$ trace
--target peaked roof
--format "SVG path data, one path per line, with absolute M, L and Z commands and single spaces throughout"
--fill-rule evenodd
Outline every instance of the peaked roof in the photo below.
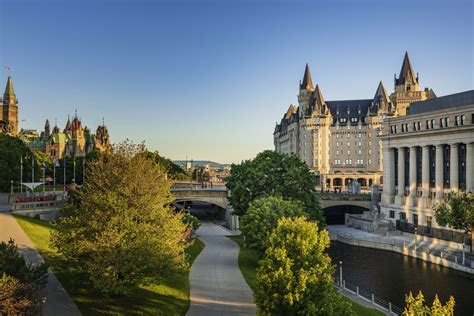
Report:
M 304 74 L 303 81 L 300 86 L 300 89 L 313 90 L 314 88 L 310 72 L 309 67 L 307 62 L 306 65 L 305 72 Z
M 406 82 L 415 84 L 417 83 L 417 79 L 413 70 L 408 54 L 408 52 L 406 52 L 404 58 L 401 70 L 399 76 L 397 80 L 397 84 L 402 84 L 406 83 Z
M 382 81 L 380 81 L 374 97 L 374 100 L 378 100 L 378 98 L 380 98 L 388 102 L 390 102 L 390 100 L 387 92 L 383 85 Z
M 11 76 L 9 76 L 7 80 L 7 82 L 4 94 L 4 98 L 8 97 L 6 96 L 15 97 L 15 93 L 14 92 L 12 80 Z
M 314 93 L 316 100 L 319 105 L 324 105 L 325 103 L 324 99 L 322 95 L 322 93 L 319 87 L 319 85 L 316 85 L 316 88 Z

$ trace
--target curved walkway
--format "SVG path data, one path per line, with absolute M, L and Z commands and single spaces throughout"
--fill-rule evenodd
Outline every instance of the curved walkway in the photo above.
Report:
M 191 304 L 187 315 L 194 316 L 235 315 L 256 315 L 256 310 L 253 300 L 253 293 L 241 274 L 238 264 L 239 245 L 224 236 L 233 236 L 231 232 L 217 225 L 210 223 L 202 222 L 200 227 L 196 232 L 200 240 L 204 242 L 205 248 L 196 259 L 193 264 L 189 277 L 190 285 L 190 296 Z

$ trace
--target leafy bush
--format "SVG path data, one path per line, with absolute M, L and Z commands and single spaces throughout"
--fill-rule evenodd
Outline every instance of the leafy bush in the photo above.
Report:
M 8 243 L 0 242 L 0 274 L 2 277 L 0 280 L 0 315 L 29 315 L 38 313 L 41 303 L 45 300 L 42 295 L 42 291 L 47 282 L 48 269 L 47 265 L 43 263 L 35 266 L 27 263 L 24 258 L 19 252 L 17 247 L 12 239 Z
M 189 213 L 185 213 L 182 218 L 183 222 L 187 227 L 191 227 L 193 231 L 196 231 L 200 226 L 201 225 L 200 222 L 197 217 L 196 217 Z
M 277 226 L 270 235 L 264 258 L 259 263 L 256 278 L 256 289 L 254 296 L 260 315 L 354 315 L 352 308 L 348 302 L 340 299 L 334 288 L 332 279 L 334 269 L 331 264 L 331 260 L 325 251 L 329 246 L 329 236 L 326 230 L 319 231 L 317 223 L 311 222 L 302 217 L 284 218 L 279 220 Z
M 304 206 L 301 202 L 284 200 L 280 197 L 269 196 L 252 201 L 249 205 L 249 209 L 241 218 L 240 227 L 245 237 L 245 244 L 250 248 L 258 251 L 263 254 L 266 248 L 267 241 L 268 237 L 277 225 L 280 218 L 287 217 L 308 216 L 303 210 Z

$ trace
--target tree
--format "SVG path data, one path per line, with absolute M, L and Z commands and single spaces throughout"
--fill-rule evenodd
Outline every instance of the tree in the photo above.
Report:
M 9 192 L 11 187 L 11 180 L 17 185 L 20 181 L 20 176 L 21 160 L 25 166 L 31 166 L 31 160 L 32 154 L 30 150 L 19 138 L 13 137 L 0 133 L 0 192 Z M 24 179 L 31 179 L 31 168 L 27 168 L 25 167 L 23 175 Z
M 451 296 L 444 306 L 442 304 L 436 295 L 431 308 L 425 304 L 425 300 L 421 290 L 418 295 L 414 298 L 411 292 L 406 296 L 406 305 L 403 312 L 403 316 L 431 316 L 429 315 L 438 316 L 450 316 L 454 315 L 455 299 Z
M 240 227 L 245 237 L 245 242 L 248 247 L 256 250 L 263 254 L 265 251 L 268 237 L 277 225 L 280 218 L 285 217 L 307 216 L 307 213 L 303 212 L 304 207 L 302 203 L 298 201 L 284 200 L 280 197 L 269 196 L 269 197 L 260 198 L 254 201 L 250 202 L 248 211 L 241 217 Z
M 319 230 L 317 223 L 307 221 L 302 217 L 284 218 L 279 220 L 276 229 L 270 234 L 264 258 L 259 262 L 256 278 L 256 290 L 254 296 L 260 315 L 354 315 L 351 306 L 347 302 L 340 299 L 333 285 L 333 274 L 334 270 L 330 258 L 325 251 L 329 246 L 329 236 L 327 230 Z
M 434 206 L 436 220 L 438 224 L 444 226 L 446 225 L 455 229 L 463 230 L 467 233 L 471 233 L 471 247 L 474 243 L 474 195 L 464 192 L 450 192 L 447 201 Z
M 162 166 L 167 172 L 167 174 L 170 179 L 177 180 L 189 180 L 191 179 L 191 175 L 185 170 L 180 166 L 175 163 L 171 160 L 167 158 L 160 156 L 158 152 L 157 151 L 153 152 L 147 152 L 148 157 L 158 164 Z
M 289 155 L 268 150 L 259 154 L 252 160 L 245 161 L 238 165 L 233 164 L 226 185 L 231 192 L 230 201 L 237 215 L 243 215 L 247 212 L 250 202 L 258 198 L 269 196 L 280 196 L 286 200 L 290 199 L 302 202 L 306 211 L 311 219 L 322 222 L 321 208 L 315 194 L 315 179 L 306 164 L 294 155 Z
M 57 226 L 57 231 L 52 236 L 52 243 L 79 272 L 84 274 L 95 289 L 103 293 L 124 294 L 139 284 L 145 284 L 153 278 L 158 278 L 174 270 L 185 268 L 184 244 L 182 239 L 187 227 L 182 221 L 182 214 L 176 213 L 168 205 L 174 200 L 170 190 L 171 183 L 166 178 L 166 173 L 163 167 L 150 160 L 143 145 L 134 145 L 128 141 L 114 146 L 111 151 L 103 154 L 87 166 L 87 180 L 83 187 L 73 194 L 62 211 Z

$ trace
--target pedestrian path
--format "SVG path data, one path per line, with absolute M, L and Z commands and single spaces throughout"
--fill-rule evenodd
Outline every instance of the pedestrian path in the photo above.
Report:
M 65 315 L 72 316 L 81 315 L 80 311 L 71 299 L 50 269 L 48 272 L 48 282 L 45 289 L 46 293 L 46 302 L 42 307 L 42 315 L 50 316 Z M 44 261 L 27 236 L 10 212 L 0 212 L 0 242 L 8 242 L 12 238 L 14 239 L 19 249 L 23 254 L 27 262 L 34 264 L 38 264 Z M 6 209 L 5 205 L 1 205 L 0 209 Z
M 189 280 L 190 284 L 190 296 L 191 304 L 187 316 L 193 316 L 241 315 L 256 315 L 256 308 L 253 302 L 253 293 L 241 274 L 238 264 L 239 247 L 235 242 L 225 237 L 233 235 L 231 231 L 209 222 L 202 222 L 200 227 L 196 232 L 197 236 L 204 242 L 205 248 L 196 259 L 193 264 L 190 274 Z

